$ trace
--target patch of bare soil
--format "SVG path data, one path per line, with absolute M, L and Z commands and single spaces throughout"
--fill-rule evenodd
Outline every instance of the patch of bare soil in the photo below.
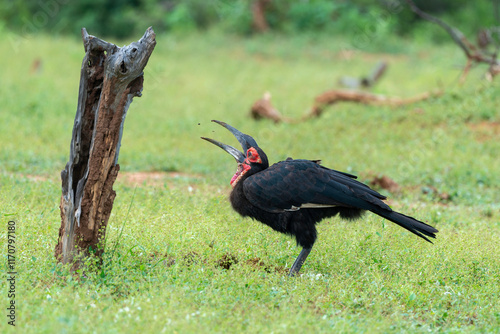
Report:
M 474 134 L 476 140 L 480 142 L 484 142 L 494 140 L 498 140 L 500 137 L 500 122 L 496 121 L 484 121 L 477 123 L 468 123 L 468 127 Z
M 269 273 L 275 272 L 278 273 L 288 273 L 287 269 L 283 267 L 267 265 L 259 258 L 253 258 L 245 261 L 244 264 L 250 267 L 254 270 L 263 270 Z M 231 254 L 225 254 L 217 261 L 217 265 L 222 268 L 227 270 L 230 269 L 233 264 L 237 264 L 239 261 L 237 257 Z
M 429 185 L 405 186 L 401 186 L 396 182 L 387 176 L 385 175 L 377 176 L 373 176 L 373 174 L 369 172 L 369 185 L 376 190 L 384 189 L 387 190 L 393 194 L 398 194 L 404 190 L 408 190 L 414 192 L 420 192 L 424 194 L 429 195 L 435 199 L 437 204 L 446 204 L 452 201 L 452 196 L 448 193 L 441 191 L 437 188 L 435 186 Z M 396 200 L 390 198 L 384 201 L 389 205 L 392 206 L 396 204 Z
M 28 175 L 23 175 L 28 179 L 37 182 L 45 181 L 49 180 L 49 177 L 44 175 L 36 175 L 26 174 Z
M 198 175 L 178 172 L 163 172 L 153 171 L 127 172 L 119 171 L 117 178 L 117 182 L 123 183 L 130 186 L 140 186 L 144 185 L 149 186 L 161 186 L 166 183 L 169 184 L 179 180 L 201 180 L 202 176 Z M 59 180 L 61 176 L 47 175 L 19 174 L 12 173 L 8 175 L 14 176 L 17 175 L 25 178 L 31 181 L 40 182 L 50 180 Z
M 421 189 L 422 193 L 430 195 L 436 199 L 441 203 L 445 203 L 449 202 L 453 199 L 452 198 L 450 194 L 445 192 L 442 192 L 435 187 L 433 186 L 422 186 Z
M 28 180 L 35 182 L 42 182 L 50 180 L 52 181 L 56 180 L 54 179 L 56 178 L 50 175 L 39 175 L 15 173 L 6 173 L 11 177 L 16 177 L 14 176 L 25 178 Z
M 152 186 L 161 186 L 168 183 L 181 179 L 201 179 L 201 176 L 197 175 L 177 172 L 160 172 L 156 171 L 150 172 L 142 171 L 140 172 L 120 172 L 117 178 L 117 182 L 121 182 L 131 186 L 139 186 L 143 185 Z
M 169 267 L 177 263 L 181 264 L 188 267 L 194 264 L 200 263 L 205 264 L 210 264 L 211 262 L 204 258 L 194 251 L 190 251 L 176 259 L 176 258 L 166 253 L 162 254 L 156 251 L 149 255 L 149 257 L 152 262 L 160 261 L 164 266 Z M 259 257 L 249 259 L 242 263 L 245 266 L 252 268 L 252 270 L 257 271 L 263 270 L 269 273 L 279 273 L 286 274 L 288 273 L 288 269 L 284 267 L 269 265 L 264 263 Z M 237 256 L 229 253 L 225 253 L 214 263 L 215 267 L 219 267 L 223 269 L 228 270 L 240 262 Z
M 391 193 L 395 193 L 400 191 L 400 187 L 398 183 L 397 183 L 386 175 L 381 175 L 383 176 L 375 176 L 370 182 L 370 186 L 374 187 L 375 188 L 380 188 L 385 189 L 391 192 Z
M 237 257 L 231 254 L 225 254 L 217 261 L 217 265 L 227 270 L 229 270 L 232 265 L 238 263 L 238 261 Z
M 267 265 L 259 258 L 251 258 L 253 259 L 248 259 L 245 263 L 256 270 L 261 269 L 261 268 L 265 271 L 269 273 L 273 272 L 282 273 L 288 273 L 288 272 L 287 268 L 277 266 L 273 266 Z
M 176 263 L 176 259 L 172 256 L 166 253 L 164 254 L 159 253 L 161 252 L 155 251 L 149 255 L 151 261 L 156 262 L 160 259 L 163 259 L 163 265 L 167 266 L 165 267 L 170 267 Z

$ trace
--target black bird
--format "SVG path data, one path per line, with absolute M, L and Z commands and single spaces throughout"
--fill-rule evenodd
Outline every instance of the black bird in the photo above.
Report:
M 290 269 L 289 276 L 297 274 L 312 248 L 317 236 L 315 224 L 325 218 L 337 215 L 345 219 L 357 219 L 367 210 L 395 223 L 429 242 L 428 237 L 434 238 L 438 230 L 433 227 L 413 218 L 394 211 L 383 201 L 386 197 L 373 190 L 366 185 L 356 180 L 356 176 L 324 167 L 314 160 L 288 159 L 269 166 L 268 158 L 252 137 L 239 131 L 226 123 L 214 120 L 232 133 L 240 143 L 245 154 L 233 147 L 208 138 L 202 138 L 220 147 L 233 156 L 238 164 L 237 170 L 230 182 L 233 188 L 229 198 L 234 210 L 244 217 L 250 217 L 259 221 L 279 232 L 294 236 L 303 249 Z

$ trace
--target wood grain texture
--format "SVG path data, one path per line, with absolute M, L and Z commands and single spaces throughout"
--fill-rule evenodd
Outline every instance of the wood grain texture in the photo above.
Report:
M 81 71 L 78 102 L 71 142 L 69 160 L 61 174 L 62 185 L 61 208 L 61 224 L 58 243 L 55 249 L 55 257 L 63 263 L 70 263 L 75 260 L 77 266 L 79 259 L 93 253 L 99 257 L 103 254 L 106 228 L 116 194 L 113 188 L 119 169 L 118 160 L 120 145 L 126 113 L 134 97 L 141 96 L 143 85 L 143 71 L 156 44 L 154 31 L 149 27 L 141 39 L 121 48 L 88 34 L 84 27 L 82 35 L 85 51 Z

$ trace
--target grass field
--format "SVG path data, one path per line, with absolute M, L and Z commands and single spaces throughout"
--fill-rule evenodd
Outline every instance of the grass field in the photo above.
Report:
M 199 332 L 298 333 L 477 332 L 500 333 L 500 143 L 499 80 L 489 84 L 481 78 L 485 68 L 474 68 L 463 86 L 457 84 L 465 58 L 455 45 L 414 44 L 404 40 L 391 41 L 390 46 L 368 45 L 369 52 L 351 48 L 349 41 L 327 38 L 263 36 L 246 40 L 218 34 L 158 37 L 158 44 L 146 69 L 143 96 L 134 100 L 127 116 L 119 159 L 122 171 L 115 185 L 117 196 L 109 224 L 104 265 L 96 270 L 89 261 L 89 268 L 74 275 L 56 263 L 53 254 L 59 227 L 60 173 L 67 160 L 76 105 L 83 46 L 77 38 L 19 37 L 4 30 L 0 37 L 2 70 L 0 76 L 0 209 L 2 252 L 7 273 L 7 222 L 16 221 L 16 283 L 17 329 L 24 333 L 178 333 Z M 199 138 L 204 135 L 237 146 L 234 137 L 210 119 L 223 120 L 254 137 L 273 163 L 288 157 L 322 160 L 325 166 L 357 174 L 364 183 L 384 174 L 399 184 L 399 191 L 378 190 L 389 196 L 391 207 L 427 222 L 441 230 L 433 246 L 402 229 L 371 214 L 354 224 L 331 218 L 318 226 L 319 238 L 299 277 L 288 280 L 286 272 L 300 250 L 293 240 L 249 219 L 243 219 L 232 211 L 227 199 L 235 163 L 230 156 Z M 376 107 L 344 103 L 329 108 L 321 118 L 297 124 L 275 124 L 268 121 L 257 122 L 248 117 L 249 106 L 266 91 L 272 92 L 274 105 L 287 117 L 298 118 L 306 113 L 316 95 L 335 86 L 340 75 L 363 76 L 382 58 L 389 62 L 389 72 L 373 90 L 379 94 L 407 97 L 438 88 L 444 89 L 444 96 L 404 107 Z M 6 280 L 2 282 L 1 306 L 4 314 L 9 304 Z M 5 315 L 0 322 L 1 333 L 12 331 Z M 33 72 L 32 65 L 38 58 L 42 66 Z

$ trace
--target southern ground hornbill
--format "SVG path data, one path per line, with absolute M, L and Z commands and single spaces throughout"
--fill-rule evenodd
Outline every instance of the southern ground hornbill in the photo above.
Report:
M 428 236 L 434 238 L 437 229 L 413 218 L 394 211 L 383 201 L 386 197 L 373 190 L 366 185 L 355 180 L 356 176 L 323 167 L 316 161 L 289 158 L 270 166 L 266 155 L 251 136 L 242 133 L 226 123 L 213 120 L 233 133 L 240 143 L 245 154 L 233 147 L 208 138 L 202 138 L 220 147 L 233 156 L 238 164 L 237 170 L 230 182 L 233 188 L 229 198 L 234 210 L 244 217 L 249 216 L 269 226 L 279 232 L 295 236 L 297 242 L 303 249 L 290 269 L 289 276 L 297 274 L 312 248 L 317 236 L 315 224 L 325 218 L 337 215 L 345 219 L 357 219 L 367 210 L 395 223 L 429 242 Z

